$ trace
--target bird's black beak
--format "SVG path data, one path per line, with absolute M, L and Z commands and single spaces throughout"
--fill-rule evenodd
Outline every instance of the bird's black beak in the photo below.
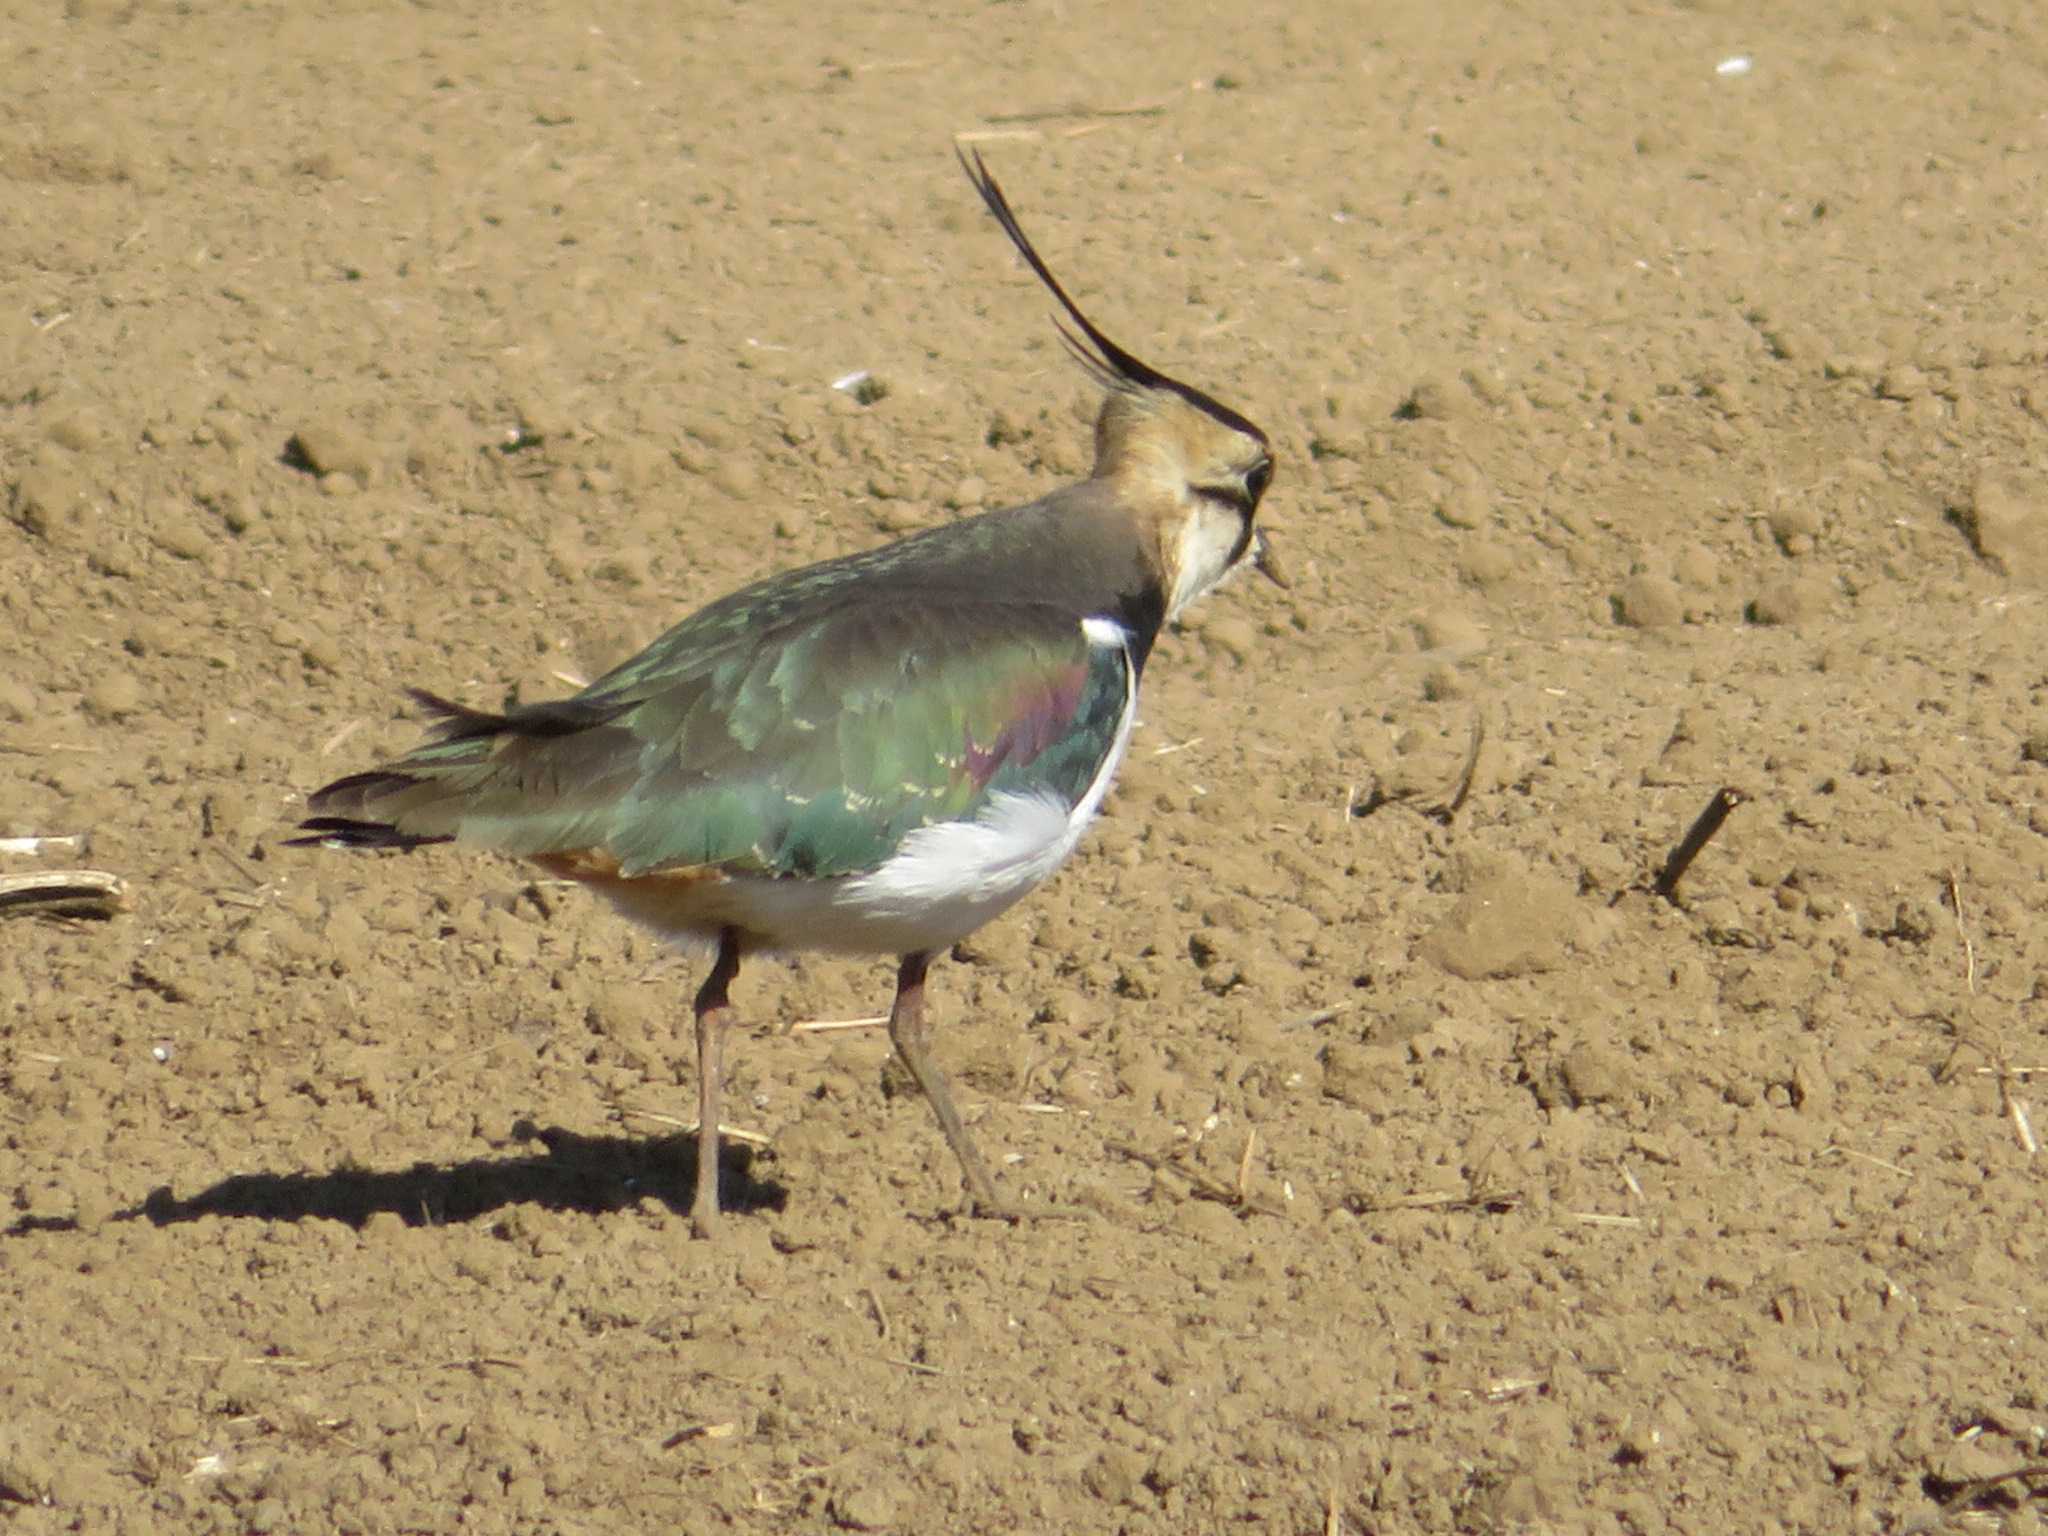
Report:
M 1252 557 L 1254 568 L 1283 590 L 1291 589 L 1292 581 L 1276 553 L 1270 537 L 1264 529 L 1255 531 Z

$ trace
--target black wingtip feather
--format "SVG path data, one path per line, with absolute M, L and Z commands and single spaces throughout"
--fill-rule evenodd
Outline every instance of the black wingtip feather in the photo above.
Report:
M 453 841 L 449 835 L 415 836 L 403 833 L 389 824 L 336 816 L 318 816 L 300 822 L 300 830 L 306 835 L 285 840 L 284 846 L 293 847 L 315 846 L 351 849 L 394 849 L 409 850 L 428 845 Z
M 389 768 L 381 768 L 350 775 L 327 784 L 308 797 L 308 808 L 316 811 L 342 812 L 363 807 L 372 799 L 387 793 L 408 788 L 419 782 L 415 777 Z M 361 818 L 341 818 L 355 821 Z
M 1026 262 L 1078 326 L 1100 356 L 1092 356 L 1062 327 L 1062 334 L 1090 372 L 1111 387 L 1166 390 L 1179 396 L 1221 423 L 1266 445 L 1267 435 L 1244 416 L 1199 389 L 1159 372 L 1116 344 L 1085 315 L 1054 276 L 1023 231 L 1007 199 L 978 149 L 971 154 L 956 143 L 956 156 L 985 204 Z

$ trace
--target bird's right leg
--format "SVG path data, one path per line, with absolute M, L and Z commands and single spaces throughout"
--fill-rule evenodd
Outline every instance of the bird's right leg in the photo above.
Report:
M 895 1049 L 929 1103 L 961 1167 L 971 1209 L 982 1215 L 1010 1215 L 997 1197 L 990 1174 L 954 1104 L 946 1078 L 934 1060 L 929 1045 L 930 1031 L 924 1004 L 925 980 L 930 958 L 926 952 L 901 957 L 896 992 L 888 1025 Z
M 696 1185 L 691 1217 L 694 1234 L 701 1239 L 714 1236 L 721 1214 L 719 1191 L 719 1118 L 722 1084 L 722 1049 L 724 1032 L 730 1017 L 728 990 L 740 966 L 740 941 L 735 929 L 726 929 L 720 935 L 717 956 L 695 1000 L 695 1027 L 698 1057 L 699 1087 Z

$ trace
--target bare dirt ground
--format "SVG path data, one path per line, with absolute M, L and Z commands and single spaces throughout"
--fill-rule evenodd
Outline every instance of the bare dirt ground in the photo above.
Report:
M 0 876 L 86 863 L 130 882 L 133 909 L 106 921 L 0 920 L 0 1527 L 41 1531 L 2038 1531 L 2040 1481 L 1975 1482 L 2043 1462 L 2048 1423 L 2048 1211 L 2024 1124 L 2048 1063 L 2048 546 L 2041 211 L 2048 198 L 2048 22 L 2027 3 L 1484 7 L 962 6 L 336 6 L 73 0 L 7 22 L 0 126 L 0 836 L 90 832 L 90 854 L 0 855 Z M 1038 493 L 1085 468 L 1091 392 L 951 157 L 955 134 L 987 153 L 1041 247 L 1111 334 L 1265 424 L 1281 458 L 1268 516 L 1296 582 L 1222 592 L 1155 655 L 1134 755 L 1096 836 L 1049 888 L 935 971 L 945 1054 L 1007 1186 L 1094 1213 L 1020 1228 L 958 1220 L 954 1162 L 875 1032 L 791 1033 L 886 1001 L 886 965 L 759 964 L 742 976 L 735 1113 L 773 1144 L 730 1172 L 746 1206 L 716 1245 L 687 1236 L 690 963 L 512 865 L 448 851 L 363 859 L 280 847 L 310 787 L 415 740 L 409 682 L 484 704 L 563 691 L 742 579 Z M 1721 785 L 1749 795 L 1666 903 L 1640 887 Z

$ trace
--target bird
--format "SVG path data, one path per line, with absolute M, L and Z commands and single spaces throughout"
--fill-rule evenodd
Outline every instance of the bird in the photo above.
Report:
M 889 1037 L 959 1162 L 969 1215 L 1011 1218 L 933 1054 L 925 985 L 931 961 L 1034 891 L 1067 859 L 1101 806 L 1133 733 L 1142 674 L 1162 629 L 1223 580 L 1251 567 L 1288 586 L 1257 513 L 1275 470 L 1268 434 L 1217 399 L 1138 360 L 1090 321 L 1040 256 L 981 155 L 955 152 L 984 205 L 1059 307 L 1054 328 L 1102 393 L 1089 476 L 1022 505 L 974 514 L 877 547 L 768 576 L 712 602 L 573 695 L 485 711 L 416 688 L 407 691 L 433 723 L 427 740 L 398 758 L 312 792 L 294 845 L 403 850 L 450 842 L 511 855 L 590 890 L 663 940 L 713 956 L 692 1008 L 699 1071 L 692 1233 L 707 1239 L 720 1227 L 719 1123 L 731 985 L 749 956 L 815 951 L 895 958 Z

